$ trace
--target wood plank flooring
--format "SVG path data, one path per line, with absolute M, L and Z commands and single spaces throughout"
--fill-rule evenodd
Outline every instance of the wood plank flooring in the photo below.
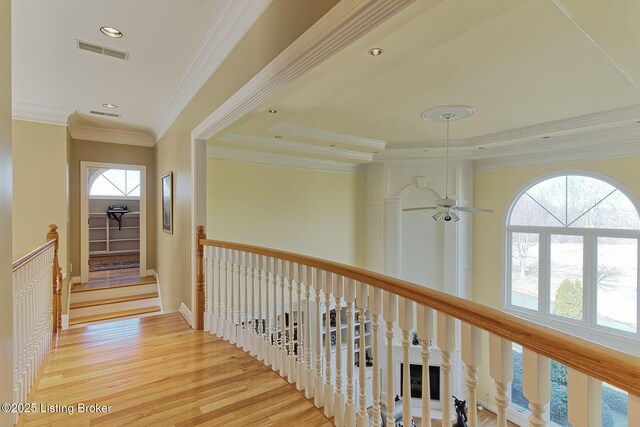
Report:
M 88 290 L 98 288 L 137 284 L 143 284 L 156 283 L 155 277 L 150 276 L 144 277 L 140 277 L 139 273 L 140 269 L 118 269 L 114 270 L 110 270 L 90 272 L 89 277 L 89 282 L 75 285 L 71 292 L 80 292 L 84 290 Z
M 51 355 L 32 400 L 38 407 L 42 404 L 71 406 L 74 410 L 73 416 L 66 413 L 33 413 L 21 418 L 21 425 L 28 426 L 220 426 L 331 426 L 330 421 L 301 393 L 257 359 L 214 336 L 189 328 L 178 312 L 151 317 L 124 320 L 64 331 L 60 335 L 57 347 Z M 108 413 L 78 413 L 78 403 L 103 405 L 111 407 Z

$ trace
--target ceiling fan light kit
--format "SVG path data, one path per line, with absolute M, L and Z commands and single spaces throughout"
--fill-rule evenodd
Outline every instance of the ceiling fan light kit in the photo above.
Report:
M 464 119 L 475 113 L 475 108 L 470 106 L 462 105 L 446 105 L 428 109 L 421 114 L 422 119 L 429 122 L 446 122 L 446 147 L 445 180 L 445 197 L 437 201 L 435 206 L 426 207 L 406 208 L 402 211 L 423 211 L 434 210 L 438 211 L 431 217 L 436 221 L 442 218 L 447 222 L 453 221 L 457 222 L 460 218 L 454 211 L 473 213 L 478 212 L 493 212 L 493 210 L 481 208 L 457 206 L 456 201 L 448 197 L 448 193 L 449 175 L 448 177 L 450 126 L 451 121 Z

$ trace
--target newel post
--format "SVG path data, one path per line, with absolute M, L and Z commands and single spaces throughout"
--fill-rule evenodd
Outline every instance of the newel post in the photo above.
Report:
M 197 268 L 196 299 L 196 308 L 195 329 L 202 330 L 204 326 L 204 310 L 205 306 L 204 295 L 204 247 L 201 242 L 201 239 L 206 239 L 206 236 L 204 232 L 204 226 L 197 226 L 197 263 L 196 270 Z
M 54 256 L 52 268 L 52 300 L 53 304 L 52 317 L 52 330 L 55 335 L 61 328 L 61 298 L 62 276 L 61 269 L 59 265 L 58 250 L 59 252 L 59 241 L 58 226 L 52 223 L 49 227 L 47 234 L 47 241 L 55 240 L 54 249 Z

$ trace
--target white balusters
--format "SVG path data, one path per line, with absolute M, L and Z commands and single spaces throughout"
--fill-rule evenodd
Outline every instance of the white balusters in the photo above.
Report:
M 366 336 L 365 332 L 366 310 L 368 306 L 368 285 L 364 283 L 356 283 L 356 306 L 358 310 L 359 330 L 359 404 L 359 408 L 356 418 L 356 425 L 359 427 L 369 426 L 369 419 L 366 410 L 366 357 L 365 359 L 366 347 L 365 340 Z
M 243 256 L 244 252 L 242 251 L 235 251 L 236 269 L 238 278 L 237 285 L 237 297 L 238 301 L 237 306 L 237 313 L 238 311 L 236 330 L 236 344 L 237 348 L 244 348 L 245 345 L 244 340 L 244 325 L 246 322 L 246 307 L 243 306 L 243 282 L 246 286 L 246 279 Z
M 239 281 L 240 279 L 238 261 L 238 250 L 231 250 L 231 294 L 230 292 L 231 299 L 230 305 L 231 309 L 231 325 L 230 338 L 229 342 L 232 344 L 238 344 L 238 335 L 237 330 L 238 324 L 239 312 L 236 305 L 239 298 L 236 289 L 239 289 Z
M 306 280 L 304 281 L 305 290 L 306 310 L 304 312 L 304 333 L 305 369 L 305 397 L 309 399 L 314 396 L 314 385 L 312 361 L 312 355 L 311 351 L 312 347 L 311 332 L 311 294 L 310 290 L 312 285 L 313 274 L 313 270 L 311 267 L 305 266 L 304 271 Z
M 451 410 L 452 408 L 451 400 L 452 386 L 452 353 L 455 349 L 455 343 L 456 339 L 455 332 L 455 319 L 440 312 L 437 313 L 437 343 L 441 353 L 441 373 L 442 395 L 442 424 L 447 426 L 452 424 Z
M 324 387 L 322 375 L 321 341 L 321 301 L 322 279 L 322 270 L 318 269 L 314 269 L 314 277 L 313 286 L 315 294 L 315 301 L 316 305 L 315 316 L 315 341 L 314 345 L 315 359 L 314 394 L 314 405 L 319 408 L 324 405 Z
M 507 427 L 507 416 L 506 412 L 509 405 L 508 389 L 513 377 L 513 356 L 512 343 L 490 333 L 490 354 L 490 375 L 495 383 L 496 390 L 495 399 L 497 410 L 497 427 Z
M 242 253 L 242 257 L 244 276 L 244 321 L 242 329 L 243 333 L 243 348 L 245 352 L 249 352 L 251 349 L 249 331 L 250 333 L 249 325 L 251 321 L 252 325 L 252 318 L 249 303 L 249 283 L 251 280 L 250 254 L 243 251 Z
M 325 298 L 325 361 L 324 396 L 324 415 L 329 418 L 333 416 L 333 408 L 334 404 L 331 365 L 331 338 L 332 332 L 330 324 L 330 312 L 331 300 L 330 295 L 332 290 L 331 281 L 326 275 L 330 273 L 323 272 L 322 276 L 322 287 Z M 338 331 L 334 331 L 336 334 Z
M 286 274 L 285 261 L 278 260 L 277 264 L 278 268 L 278 274 L 280 278 L 280 294 L 281 298 L 280 303 L 280 315 L 279 346 L 279 367 L 280 375 L 283 377 L 287 375 L 287 358 L 286 349 L 287 345 L 286 326 L 286 318 L 285 314 L 286 304 L 285 288 L 288 281 Z
M 256 309 L 257 323 L 256 321 L 257 329 L 255 329 L 256 337 L 256 353 L 259 360 L 264 361 L 264 346 L 263 323 L 263 294 L 262 290 L 263 286 L 262 270 L 261 265 L 261 256 L 253 253 L 252 260 L 253 267 L 257 270 L 255 272 L 254 283 L 257 287 L 257 305 Z
M 422 369 L 422 400 L 421 427 L 431 427 L 430 378 L 429 368 L 431 352 L 430 349 L 430 342 L 433 338 L 433 311 L 431 308 L 418 304 L 416 310 L 416 324 L 417 334 L 420 340 L 421 347 Z
M 571 368 L 567 368 L 568 404 L 568 420 L 572 426 L 594 427 L 602 425 L 602 393 L 601 382 Z
M 225 321 L 223 337 L 224 340 L 228 341 L 230 340 L 231 322 L 232 311 L 231 310 L 231 294 L 230 289 L 231 281 L 229 276 L 232 275 L 231 258 L 231 251 L 227 249 L 223 250 L 224 272 L 223 274 L 225 299 Z
M 271 322 L 270 309 L 271 305 L 270 296 L 270 291 L 272 280 L 272 275 L 270 269 L 271 259 L 265 256 L 261 256 L 261 263 L 264 270 L 263 274 L 265 286 L 265 302 L 266 310 L 265 316 L 266 326 L 264 336 L 264 352 L 265 362 L 268 366 L 273 364 L 271 338 Z
M 304 279 L 304 265 L 295 263 L 294 267 L 294 271 L 297 300 L 296 307 L 297 318 L 296 319 L 295 336 L 298 340 L 294 344 L 294 365 L 296 381 L 296 389 L 300 391 L 304 390 L 306 387 L 306 373 L 304 367 L 305 336 L 303 330 L 302 315 L 303 309 L 301 295 L 302 287 L 302 283 Z
M 273 278 L 269 282 L 273 285 L 272 288 L 273 294 L 272 319 L 271 321 L 272 329 L 270 337 L 270 342 L 271 348 L 270 350 L 271 356 L 270 355 L 272 370 L 276 372 L 279 368 L 278 334 L 278 314 L 277 293 L 279 277 L 276 270 L 276 260 L 270 256 L 269 261 L 270 278 Z
M 251 303 L 250 316 L 250 327 L 249 331 L 250 349 L 250 354 L 253 356 L 257 356 L 258 353 L 257 348 L 257 331 L 255 295 L 256 293 L 256 286 L 255 267 L 256 267 L 254 254 L 249 254 L 247 259 L 251 286 L 251 295 L 250 299 Z
M 383 296 L 383 317 L 386 323 L 387 366 L 386 371 L 387 375 L 386 380 L 386 426 L 395 426 L 395 402 L 394 381 L 393 356 L 393 337 L 394 335 L 393 326 L 397 316 L 397 296 L 385 290 Z
M 356 286 L 354 279 L 348 279 L 344 287 L 344 297 L 346 305 L 347 337 L 347 399 L 345 405 L 345 425 L 348 427 L 355 427 L 356 421 L 356 407 L 354 397 L 354 377 L 353 373 L 354 359 L 354 337 L 353 310 L 356 294 L 355 288 Z
M 217 285 L 217 315 L 218 317 L 217 322 L 217 326 L 216 335 L 223 338 L 224 334 L 225 323 L 224 320 L 224 309 L 225 305 L 223 299 L 223 293 L 224 285 L 223 276 L 224 268 L 223 257 L 224 249 L 216 247 L 216 263 Z
M 372 319 L 372 351 L 371 356 L 373 359 L 373 391 L 372 389 L 373 400 L 372 415 L 373 421 L 372 426 L 377 427 L 381 426 L 380 395 L 380 373 L 379 350 L 379 317 L 382 312 L 383 300 L 383 292 L 380 288 L 369 287 L 369 307 Z
M 296 371 L 294 349 L 294 341 L 293 328 L 294 324 L 293 311 L 293 297 L 294 275 L 294 266 L 293 262 L 287 261 L 286 264 L 287 268 L 289 297 L 288 312 L 288 338 L 287 340 L 288 346 L 286 350 L 287 360 L 287 378 L 289 383 L 293 383 L 295 380 L 295 375 Z
M 214 313 L 213 312 L 213 276 L 212 272 L 213 268 L 213 255 L 212 257 L 213 248 L 208 246 L 203 247 L 204 252 L 204 256 L 203 260 L 204 268 L 205 292 L 205 303 L 204 326 L 204 331 L 212 333 L 216 330 L 213 324 Z
M 477 371 L 481 361 L 482 350 L 481 341 L 482 338 L 480 329 L 465 322 L 462 322 L 462 359 L 466 368 L 466 376 L 465 381 L 467 389 L 468 427 L 477 427 L 477 399 L 476 392 L 478 384 Z
M 332 289 L 335 303 L 336 321 L 336 326 L 335 363 L 336 371 L 335 375 L 336 379 L 335 388 L 334 424 L 339 427 L 344 426 L 344 414 L 345 402 L 343 390 L 342 369 L 342 365 L 341 312 L 341 301 L 344 289 L 343 282 L 343 277 L 332 273 Z
M 532 427 L 541 427 L 546 425 L 545 406 L 550 402 L 550 363 L 549 359 L 525 348 L 524 347 L 522 356 L 523 362 L 523 394 L 529 401 L 529 408 L 531 412 L 529 416 L 529 425 Z
M 410 342 L 409 333 L 413 326 L 413 302 L 405 298 L 399 298 L 398 304 L 399 312 L 398 321 L 402 334 L 403 366 L 403 389 L 402 393 L 403 411 L 402 419 L 404 424 L 411 425 L 411 394 L 409 350 Z

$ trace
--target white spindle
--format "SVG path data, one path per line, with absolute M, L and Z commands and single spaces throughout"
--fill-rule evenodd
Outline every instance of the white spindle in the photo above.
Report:
M 358 316 L 360 333 L 359 346 L 359 408 L 356 418 L 356 425 L 359 427 L 369 426 L 369 421 L 366 409 L 366 361 L 365 354 L 366 350 L 365 337 L 365 332 L 366 310 L 368 306 L 368 285 L 364 283 L 356 283 L 356 306 L 358 309 Z
M 204 255 L 203 259 L 204 271 L 204 297 L 205 301 L 204 326 L 204 331 L 211 333 L 213 333 L 214 329 L 212 322 L 213 315 L 212 304 L 213 300 L 212 295 L 213 291 L 212 274 L 211 275 L 212 267 L 212 247 L 206 245 L 203 249 Z
M 490 365 L 490 375 L 495 383 L 496 390 L 495 399 L 497 410 L 497 427 L 507 427 L 507 416 L 506 412 L 509 405 L 508 389 L 513 377 L 513 356 L 512 343 L 490 333 L 490 351 L 489 355 Z
M 223 295 L 224 284 L 223 277 L 224 266 L 223 261 L 223 249 L 216 246 L 216 255 L 217 263 L 216 261 L 217 275 L 217 307 L 218 305 L 217 313 L 218 317 L 217 321 L 218 323 L 216 333 L 217 337 L 223 337 L 224 333 L 224 309 L 225 305 L 222 297 Z
M 326 276 L 330 273 L 323 272 L 322 288 L 325 296 L 325 373 L 324 392 L 324 415 L 329 418 L 334 415 L 333 409 L 334 403 L 334 394 L 332 381 L 331 362 L 331 337 L 330 314 L 331 299 L 330 296 L 332 289 L 330 277 Z
M 258 360 L 264 361 L 263 342 L 263 312 L 262 283 L 260 255 L 256 254 L 252 254 L 252 263 L 255 270 L 254 285 L 257 286 L 257 306 L 255 310 L 257 318 L 256 324 L 257 328 L 254 326 L 256 336 L 255 340 L 256 352 Z
M 344 292 L 343 277 L 332 273 L 332 289 L 335 303 L 336 317 L 336 345 L 335 343 L 336 352 L 335 361 L 336 373 L 334 413 L 335 415 L 334 424 L 339 427 L 344 427 L 344 420 L 345 400 L 343 390 L 342 369 L 342 365 L 341 312 L 341 300 Z
M 266 327 L 264 335 L 264 350 L 265 364 L 268 366 L 273 364 L 271 341 L 271 327 L 270 306 L 271 308 L 270 293 L 272 275 L 270 271 L 270 267 L 271 259 L 265 256 L 261 256 L 262 264 L 264 269 L 263 274 L 265 285 L 265 300 L 266 310 L 265 317 Z
M 294 350 L 293 327 L 294 321 L 293 314 L 293 298 L 294 276 L 294 263 L 287 260 L 286 264 L 287 268 L 289 297 L 288 314 L 288 346 L 285 352 L 287 355 L 287 378 L 289 383 L 293 383 L 295 380 L 296 368 Z
M 236 303 L 234 306 L 234 310 L 237 315 L 236 315 L 234 323 L 235 343 L 237 348 L 242 348 L 243 344 L 242 323 L 243 323 L 242 296 L 242 273 L 243 269 L 241 265 L 241 252 L 238 250 L 234 250 L 235 280 Z
M 442 392 L 442 424 L 447 426 L 452 424 L 451 410 L 452 408 L 451 398 L 452 388 L 452 353 L 455 349 L 455 343 L 456 339 L 455 332 L 455 319 L 442 313 L 438 312 L 437 317 L 437 343 L 441 353 L 441 370 Z
M 594 427 L 602 425 L 602 383 L 599 381 L 571 368 L 567 368 L 568 404 L 568 420 L 572 426 Z
M 344 297 L 346 305 L 347 337 L 347 400 L 345 406 L 345 425 L 348 427 L 355 427 L 356 421 L 356 407 L 354 397 L 354 378 L 353 374 L 354 358 L 354 339 L 353 308 L 356 296 L 355 287 L 355 280 L 348 278 L 344 288 Z
M 243 251 L 242 254 L 243 254 L 244 278 L 244 323 L 242 328 L 243 336 L 243 350 L 246 352 L 251 352 L 250 337 L 249 331 L 250 333 L 249 325 L 252 317 L 250 308 L 249 303 L 249 282 L 251 281 L 250 254 Z
M 430 348 L 430 342 L 433 338 L 433 311 L 431 308 L 418 304 L 416 310 L 416 324 L 417 334 L 420 340 L 421 347 L 422 367 L 422 400 L 421 423 L 421 427 L 431 427 L 431 414 L 430 375 L 429 370 L 431 353 Z
M 278 305 L 277 292 L 280 279 L 276 269 L 277 264 L 275 258 L 270 258 L 269 267 L 270 267 L 271 277 L 273 277 L 273 305 L 272 309 L 273 315 L 272 321 L 271 348 L 271 353 L 272 371 L 278 371 L 280 359 L 279 357 L 278 336 Z
M 477 397 L 476 393 L 478 384 L 477 371 L 481 362 L 482 350 L 481 342 L 482 338 L 480 329 L 465 322 L 462 322 L 462 359 L 466 368 L 466 376 L 465 381 L 467 388 L 468 426 L 471 427 L 477 427 Z
M 387 374 L 386 381 L 386 413 L 387 411 L 386 426 L 395 426 L 395 400 L 394 383 L 393 354 L 393 339 L 394 333 L 393 326 L 397 316 L 397 299 L 396 295 L 384 290 L 383 297 L 383 317 L 386 323 L 386 328 L 387 364 L 386 370 Z
M 225 308 L 225 317 L 223 337 L 224 340 L 228 341 L 230 340 L 231 320 L 231 308 L 230 304 L 231 298 L 230 286 L 231 282 L 230 278 L 230 274 L 232 274 L 230 261 L 231 257 L 231 251 L 227 249 L 223 250 L 224 270 L 224 278 Z
M 531 412 L 529 416 L 529 425 L 532 427 L 542 427 L 546 425 L 545 406 L 550 402 L 550 364 L 549 359 L 525 348 L 524 347 L 522 356 L 523 362 L 523 394 L 529 401 L 529 408 Z
M 305 372 L 306 376 L 305 385 L 305 397 L 309 399 L 314 397 L 314 383 L 313 378 L 312 355 L 311 351 L 312 347 L 311 332 L 311 309 L 310 292 L 313 276 L 313 271 L 311 267 L 305 266 L 304 271 L 306 279 L 304 283 L 305 289 L 306 309 L 304 312 L 304 340 L 305 362 Z
M 285 261 L 281 260 L 278 260 L 278 271 L 280 278 L 280 293 L 281 297 L 280 304 L 280 329 L 279 336 L 280 334 L 279 351 L 279 367 L 280 375 L 284 378 L 287 374 L 287 357 L 286 349 L 288 340 L 286 335 L 287 325 L 285 312 L 286 308 L 286 297 L 285 288 L 288 281 L 286 274 Z
M 383 299 L 383 293 L 381 289 L 370 286 L 369 293 L 369 307 L 372 319 L 372 351 L 371 356 L 373 359 L 373 391 L 372 389 L 373 400 L 372 415 L 373 421 L 372 426 L 377 427 L 381 426 L 380 396 L 380 373 L 379 350 L 379 317 L 382 313 Z
M 255 269 L 256 265 L 254 261 L 255 261 L 255 255 L 249 252 L 248 257 L 248 265 L 251 284 L 251 295 L 250 302 L 251 300 L 250 319 L 251 319 L 250 324 L 249 334 L 250 340 L 250 354 L 255 357 L 258 355 L 257 344 L 256 315 L 256 307 L 255 300 L 256 286 Z
M 315 295 L 316 308 L 315 325 L 315 341 L 314 349 L 316 358 L 315 363 L 314 390 L 314 405 L 319 408 L 324 405 L 324 400 L 322 370 L 321 347 L 321 301 L 322 279 L 323 270 L 314 268 L 314 279 L 313 284 Z
M 302 321 L 303 317 L 302 313 L 303 309 L 301 295 L 304 277 L 304 268 L 302 264 L 296 264 L 294 265 L 297 301 L 296 307 L 297 309 L 297 315 L 295 333 L 297 341 L 294 346 L 294 355 L 296 378 L 296 387 L 300 392 L 306 388 L 306 375 L 304 362 L 305 340 Z
M 413 301 L 400 297 L 398 303 L 399 313 L 398 320 L 399 326 L 402 332 L 403 366 L 403 389 L 402 391 L 403 413 L 402 417 L 403 421 L 403 425 L 411 426 L 411 395 L 410 372 L 410 366 L 409 353 L 410 341 L 409 334 L 411 329 L 413 329 Z

